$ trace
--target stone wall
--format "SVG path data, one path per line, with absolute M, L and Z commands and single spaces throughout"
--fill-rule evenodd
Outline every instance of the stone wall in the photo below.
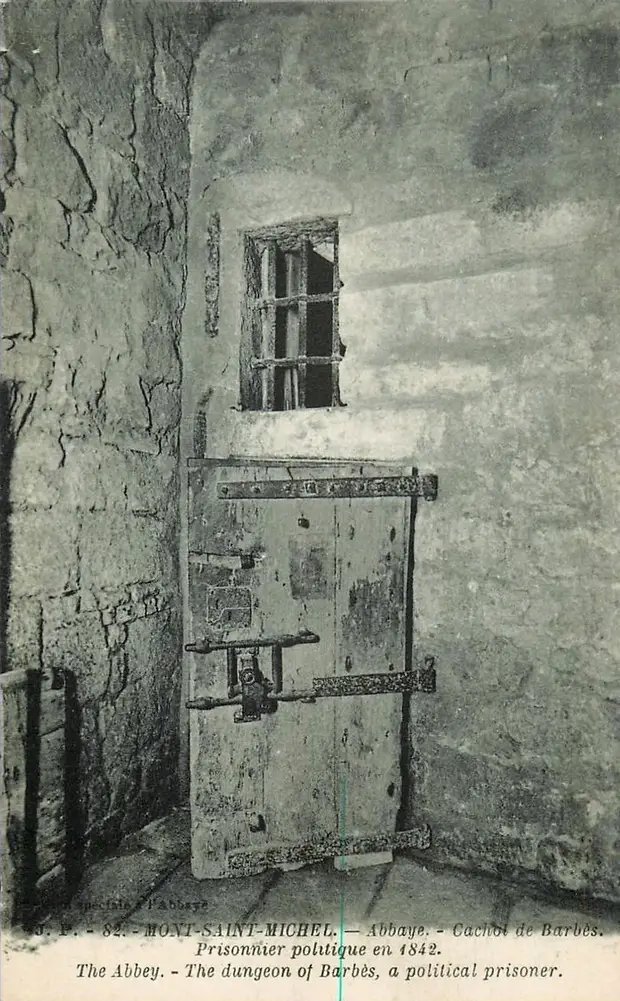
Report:
M 178 434 L 181 373 L 179 338 L 185 295 L 186 202 L 189 172 L 188 110 L 194 52 L 209 31 L 210 7 L 124 0 L 21 0 L 5 8 L 6 53 L 1 56 L 3 182 L 2 253 L 2 395 L 6 435 L 3 444 L 3 609 L 1 627 L 3 669 L 38 671 L 46 698 L 39 726 L 38 797 L 35 879 L 63 867 L 67 826 L 74 860 L 117 842 L 120 836 L 167 810 L 178 799 L 181 618 L 178 581 Z M 72 816 L 66 816 L 64 731 L 71 745 Z M 64 680 L 67 709 L 57 707 Z
M 569 0 L 523 0 L 518 4 L 434 1 L 430 3 L 264 8 L 217 26 L 202 51 L 195 82 L 188 294 L 185 335 L 185 448 L 190 453 L 197 409 L 208 400 L 206 439 L 209 454 L 400 457 L 439 477 L 440 500 L 419 510 L 416 529 L 415 644 L 418 652 L 437 655 L 438 695 L 415 701 L 410 716 L 408 816 L 432 823 L 435 857 L 503 874 L 517 873 L 596 895 L 618 898 L 618 624 L 616 570 L 620 546 L 617 519 L 619 241 L 620 5 Z M 321 215 L 340 217 L 341 335 L 347 349 L 341 380 L 344 409 L 280 414 L 239 413 L 238 339 L 241 286 L 238 232 L 246 227 Z M 222 217 L 219 331 L 204 351 L 213 297 L 205 243 L 216 212 Z

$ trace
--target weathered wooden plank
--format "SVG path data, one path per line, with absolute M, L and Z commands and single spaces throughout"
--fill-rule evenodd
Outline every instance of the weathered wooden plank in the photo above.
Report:
M 39 754 L 39 773 L 38 794 L 40 799 L 55 794 L 64 789 L 65 747 L 65 738 L 64 731 L 58 729 L 50 733 L 41 736 Z
M 405 593 L 408 526 L 407 501 L 381 498 L 362 502 L 344 501 L 338 504 L 337 551 L 337 674 L 398 673 L 405 669 Z M 373 699 L 357 696 L 336 700 L 336 750 L 339 799 L 339 831 L 347 835 L 385 834 L 395 830 L 401 795 L 400 752 L 402 709 L 402 695 L 387 694 Z
M 66 838 L 65 811 L 65 737 L 64 728 L 40 735 L 36 837 L 36 858 L 37 872 L 41 875 L 64 861 Z
M 38 803 L 37 818 L 37 872 L 42 875 L 57 865 L 64 864 L 65 856 L 66 834 L 64 790 L 40 798 Z
M 0 798 L 0 806 L 2 817 L 2 923 L 11 924 L 17 917 L 23 894 L 22 877 L 25 821 L 26 817 L 26 790 L 27 760 L 26 755 L 28 671 L 14 671 L 0 676 L 2 707 L 1 763 L 3 779 L 3 794 Z
M 224 708 L 210 714 L 208 720 L 201 714 L 192 713 L 190 717 L 190 775 L 192 870 L 196 878 L 215 878 L 226 874 L 226 850 L 247 845 L 252 818 L 256 817 L 255 827 L 260 827 L 259 817 L 264 814 L 262 777 L 256 764 L 264 759 L 264 730 L 233 725 L 232 710 Z M 210 471 L 194 481 L 190 516 L 200 528 L 202 544 L 208 552 L 230 552 L 231 541 L 240 539 L 242 531 L 241 514 L 236 505 L 219 507 L 217 514 L 222 520 L 214 524 L 213 493 L 218 472 Z M 193 655 L 190 659 L 190 696 L 209 694 L 216 697 L 226 697 L 228 689 L 226 652 L 218 650 L 206 655 Z M 226 640 L 232 633 L 243 635 L 245 630 L 237 624 L 216 628 L 208 620 L 205 592 L 196 586 L 196 568 L 190 568 L 190 633 L 203 638 L 207 631 L 217 639 Z M 260 847 L 265 837 L 258 829 L 254 836 Z
M 40 702 L 40 733 L 42 736 L 63 728 L 65 724 L 65 697 L 64 688 L 53 689 L 48 688 L 41 691 Z
M 335 580 L 334 508 L 332 502 L 324 501 L 309 507 L 302 500 L 292 500 L 273 505 L 253 505 L 263 522 L 269 547 L 269 568 L 261 579 L 260 601 L 263 614 L 262 625 L 266 632 L 273 633 L 273 626 L 294 632 L 305 628 L 320 634 L 319 642 L 283 650 L 282 680 L 284 688 L 294 691 L 308 689 L 317 672 L 330 671 L 333 659 Z M 307 840 L 309 831 L 324 833 L 334 830 L 336 818 L 332 792 L 330 750 L 333 744 L 333 708 L 327 705 L 319 708 L 298 702 L 279 705 L 277 711 L 267 719 L 267 759 L 265 763 L 265 797 L 269 812 L 268 841 L 296 843 Z M 274 477 L 281 471 L 271 468 L 268 474 Z

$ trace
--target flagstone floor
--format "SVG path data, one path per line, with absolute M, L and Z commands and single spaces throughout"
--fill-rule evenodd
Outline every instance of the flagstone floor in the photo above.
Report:
M 348 934 L 378 924 L 417 925 L 449 930 L 459 923 L 466 927 L 515 926 L 521 921 L 539 928 L 544 921 L 554 925 L 595 924 L 604 932 L 620 933 L 620 908 L 567 895 L 552 899 L 498 880 L 447 869 L 438 869 L 402 855 L 389 864 L 338 872 L 331 861 L 287 872 L 273 871 L 258 876 L 214 881 L 198 881 L 191 876 L 188 815 L 179 811 L 126 839 L 116 854 L 90 867 L 69 906 L 45 919 L 47 928 L 100 931 L 105 925 L 111 928 L 162 926 L 192 923 L 194 927 L 218 923 L 253 923 L 258 929 L 266 922 L 338 922 L 343 913 Z

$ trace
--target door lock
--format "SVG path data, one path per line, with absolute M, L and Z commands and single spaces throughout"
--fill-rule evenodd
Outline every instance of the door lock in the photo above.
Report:
M 205 640 L 201 643 L 190 643 L 185 646 L 185 651 L 197 654 L 207 654 L 220 650 L 226 650 L 228 698 L 200 698 L 186 703 L 189 709 L 211 709 L 225 705 L 240 705 L 241 709 L 234 713 L 234 720 L 237 724 L 260 720 L 263 714 L 271 714 L 277 710 L 279 701 L 297 701 L 297 696 L 283 692 L 283 649 L 298 645 L 319 643 L 319 635 L 308 630 L 303 630 L 296 634 L 283 634 L 246 640 Z M 271 648 L 271 678 L 267 678 L 260 669 L 258 661 L 259 648 Z M 314 693 L 304 692 L 299 697 L 302 702 L 314 702 Z
M 264 677 L 258 666 L 256 654 L 244 652 L 239 657 L 238 675 L 241 692 L 241 710 L 234 713 L 234 720 L 237 724 L 260 720 L 263 713 L 274 713 L 277 709 L 277 702 L 273 700 L 269 701 L 267 697 L 274 687 L 273 682 Z
M 295 702 L 314 703 L 319 699 L 352 696 L 414 693 L 433 694 L 436 690 L 435 657 L 429 656 L 424 657 L 424 667 L 392 674 L 384 673 L 315 677 L 311 689 L 295 691 L 284 691 L 276 684 L 263 676 L 251 654 L 239 671 L 240 683 L 231 688 L 227 699 L 203 697 L 186 702 L 187 708 L 198 710 L 211 710 L 222 706 L 241 705 L 241 711 L 234 714 L 235 722 L 247 722 L 259 720 L 264 713 L 274 712 L 279 702 Z

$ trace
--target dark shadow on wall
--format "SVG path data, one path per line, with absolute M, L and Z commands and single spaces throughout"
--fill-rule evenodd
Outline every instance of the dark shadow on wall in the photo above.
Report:
M 66 841 L 65 852 L 65 871 L 67 899 L 73 894 L 84 872 L 85 844 L 85 814 L 80 792 L 81 785 L 80 768 L 82 756 L 81 739 L 81 711 L 78 698 L 76 678 L 72 671 L 64 671 L 65 699 L 65 748 L 64 789 Z
M 400 738 L 401 799 L 396 821 L 396 829 L 400 831 L 408 828 L 412 822 L 411 811 L 415 790 L 410 764 L 411 760 L 411 749 L 412 693 L 404 692 L 403 696 Z M 411 498 L 410 504 L 405 586 L 404 590 L 405 612 L 405 656 L 404 671 L 409 672 L 414 671 L 414 578 L 415 556 L 415 533 L 417 510 L 417 499 Z
M 15 442 L 15 437 L 12 425 L 12 416 L 14 405 L 15 387 L 5 380 L 0 380 L 0 673 L 9 670 L 7 645 L 8 615 L 10 592 L 11 540 L 10 517 L 10 478 Z
M 25 929 L 30 930 L 36 918 L 37 906 L 37 896 L 36 885 L 38 873 L 37 866 L 37 844 L 38 808 L 40 781 L 40 727 L 41 705 L 41 671 L 28 671 L 26 726 L 25 761 L 26 775 L 23 836 L 20 848 L 21 861 L 18 898 L 19 904 L 16 918 Z

